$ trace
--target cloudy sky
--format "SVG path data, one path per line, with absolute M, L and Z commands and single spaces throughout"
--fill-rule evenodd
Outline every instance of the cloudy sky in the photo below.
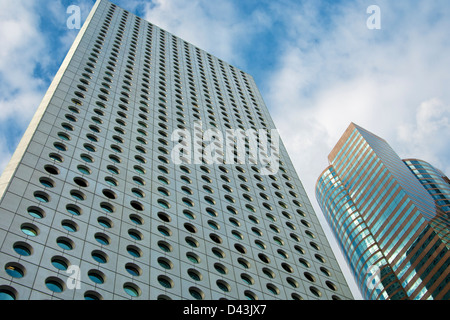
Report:
M 345 0 L 111 0 L 116 4 L 136 14 L 245 71 L 253 76 L 272 115 L 313 205 L 320 216 L 314 193 L 315 181 L 328 164 L 327 155 L 350 123 L 354 122 L 387 140 L 402 158 L 414 157 L 426 160 L 450 176 L 450 2 L 446 0 Z M 80 6 L 83 23 L 95 0 L 0 0 L 0 172 L 4 169 L 78 31 L 67 27 L 67 8 L 71 5 Z M 369 29 L 366 22 L 371 16 L 366 9 L 372 5 L 379 6 L 380 12 L 380 29 Z

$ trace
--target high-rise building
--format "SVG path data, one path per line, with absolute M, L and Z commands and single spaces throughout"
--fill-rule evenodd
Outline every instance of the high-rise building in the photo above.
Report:
M 349 299 L 353 299 L 344 277 L 283 144 L 279 140 L 270 115 L 251 76 L 185 41 L 105 0 L 97 0 L 0 180 L 0 299 Z
M 352 123 L 347 129 L 328 157 L 330 165 L 319 177 L 316 187 L 316 197 L 334 233 L 365 299 L 450 299 L 450 281 L 449 224 L 450 187 L 448 178 L 440 171 L 423 161 L 417 160 L 401 160 L 387 142 L 364 129 Z

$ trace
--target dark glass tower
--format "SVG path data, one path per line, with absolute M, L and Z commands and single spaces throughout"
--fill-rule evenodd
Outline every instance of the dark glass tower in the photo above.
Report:
M 279 141 L 271 117 L 251 76 L 202 50 L 105 0 L 98 0 L 58 72 L 0 181 L 0 299 L 337 299 L 352 299 L 351 294 L 342 273 L 283 144 Z

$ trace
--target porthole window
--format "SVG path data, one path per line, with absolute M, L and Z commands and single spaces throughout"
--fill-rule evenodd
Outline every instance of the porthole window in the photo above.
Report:
M 103 189 L 102 191 L 103 195 L 109 199 L 116 199 L 117 197 L 115 193 L 111 190 L 107 189 Z
M 256 212 L 256 210 L 252 205 L 246 204 L 245 207 L 251 212 Z
M 233 230 L 232 233 L 233 236 L 239 240 L 243 240 L 244 238 L 244 236 L 239 232 L 235 230 Z
M 131 206 L 136 210 L 139 211 L 143 211 L 144 209 L 143 205 L 140 202 L 136 201 L 134 201 L 134 200 L 130 202 Z
M 193 207 L 194 205 L 193 201 L 187 198 L 182 198 L 183 203 L 189 207 Z
M 273 279 L 275 278 L 275 273 L 271 270 L 267 268 L 263 268 L 262 270 L 263 272 L 268 278 Z
M 140 174 L 144 174 L 146 173 L 145 169 L 140 166 L 136 166 L 138 165 L 134 166 L 135 171 Z
M 290 277 L 286 278 L 287 283 L 293 287 L 293 288 L 297 288 L 299 287 L 299 283 L 294 279 Z
M 212 217 L 218 217 L 218 214 L 215 210 L 211 208 L 206 208 L 205 211 Z
M 130 245 L 131 246 L 127 246 L 127 251 L 132 257 L 139 258 L 142 256 L 142 252 L 138 247 Z
M 158 177 L 158 181 L 162 183 L 162 184 L 169 185 L 170 182 L 169 181 L 167 178 L 160 176 Z
M 93 145 L 86 143 L 83 145 L 86 150 L 90 152 L 96 152 L 96 148 Z
M 190 252 L 189 251 L 186 255 L 186 256 L 190 262 L 197 264 L 200 263 L 200 257 L 194 253 Z
M 66 230 L 70 232 L 77 232 L 78 230 L 78 225 L 74 222 L 70 220 L 63 220 L 61 223 L 62 227 Z
M 247 290 L 244 292 L 244 296 L 245 296 L 247 300 L 258 300 L 258 297 L 252 292 Z
M 309 272 L 305 272 L 304 275 L 307 280 L 311 282 L 315 282 L 316 280 L 314 276 L 310 273 Z
M 185 229 L 191 233 L 196 233 L 197 231 L 196 227 L 189 223 L 185 223 L 184 225 Z
M 172 280 L 168 277 L 164 276 L 159 276 L 158 279 L 159 284 L 163 286 L 165 288 L 169 288 L 167 289 L 173 288 L 174 285 Z
M 333 291 L 337 291 L 337 286 L 333 283 L 330 281 L 326 281 L 326 283 L 327 287 L 331 289 Z
M 87 291 L 84 295 L 85 300 L 102 300 L 102 296 L 98 293 L 93 291 Z
M 56 257 L 52 257 L 51 262 L 54 267 L 59 270 L 65 271 L 67 270 L 69 266 L 69 262 L 66 258 L 59 256 L 54 256 Z
M 97 262 L 102 264 L 107 263 L 108 259 L 108 257 L 105 253 L 101 251 L 96 250 L 91 253 L 92 258 Z
M 310 291 L 317 297 L 321 297 L 322 295 L 321 291 L 315 287 L 310 287 Z
M 199 246 L 199 242 L 195 239 L 191 237 L 186 237 L 185 240 L 188 245 L 194 248 L 198 248 Z
M 210 239 L 214 241 L 216 243 L 221 244 L 222 242 L 222 241 L 221 237 L 215 234 L 210 234 Z
M 49 195 L 44 192 L 38 191 L 34 193 L 34 198 L 40 202 L 46 203 L 50 201 L 50 199 Z
M 89 175 L 91 174 L 91 170 L 87 167 L 82 165 L 80 165 L 76 168 L 83 174 Z
M 223 258 L 225 258 L 225 254 L 221 249 L 217 248 L 213 248 L 212 251 L 215 256 L 222 259 Z
M 81 209 L 77 206 L 70 204 L 66 206 L 66 208 L 67 212 L 71 214 L 76 216 L 80 216 L 81 214 Z
M 110 239 L 106 234 L 100 233 L 96 233 L 94 236 L 95 240 L 102 245 L 109 245 L 110 243 Z
M 215 230 L 219 230 L 220 228 L 220 226 L 214 221 L 210 220 L 209 219 L 208 224 L 211 228 Z
M 214 266 L 215 270 L 219 272 L 221 274 L 226 274 L 228 273 L 228 269 L 226 267 L 219 263 L 215 263 Z
M 105 275 L 101 272 L 98 270 L 91 270 L 88 272 L 88 276 L 91 281 L 97 284 L 103 284 L 105 281 Z
M 237 244 L 234 245 L 234 246 L 237 251 L 242 254 L 246 254 L 247 251 L 244 246 Z
M 67 149 L 66 145 L 65 145 L 62 143 L 56 142 L 53 144 L 55 148 L 61 151 L 67 151 Z
M 108 229 L 112 228 L 113 225 L 112 221 L 107 218 L 103 217 L 99 217 L 97 220 L 100 226 L 101 226 Z
M 128 231 L 129 236 L 133 239 L 139 241 L 143 239 L 143 237 L 142 233 L 137 230 L 133 229 L 132 229 Z
M 56 135 L 58 135 L 58 137 L 65 141 L 69 141 L 71 139 L 69 135 L 65 133 L 61 132 L 60 132 Z
M 125 266 L 125 268 L 130 275 L 135 276 L 140 276 L 142 273 L 142 269 L 141 271 L 140 267 L 135 264 L 131 263 L 127 263 Z
M 189 188 L 185 186 L 182 186 L 181 189 L 183 192 L 189 195 L 193 195 L 193 191 Z
M 131 221 L 137 225 L 142 225 L 143 223 L 143 219 L 137 215 L 135 214 L 131 214 L 129 217 Z
M 133 181 L 137 184 L 141 186 L 144 186 L 145 185 L 145 181 L 142 178 L 134 176 L 133 179 Z
M 189 288 L 189 292 L 194 299 L 199 300 L 203 300 L 204 298 L 204 293 L 199 289 L 194 287 L 190 287 L 192 288 Z
M 256 243 L 257 247 L 263 250 L 267 249 L 266 248 L 266 246 L 262 241 L 258 240 L 255 240 L 255 245 Z
M 39 229 L 35 226 L 33 224 L 25 223 L 21 225 L 21 231 L 26 235 L 32 237 L 36 237 L 38 234 L 39 236 Z
M 320 249 L 319 245 L 315 244 L 317 243 L 311 242 L 310 241 L 311 248 L 312 246 L 315 250 L 320 251 Z
M 324 275 L 325 273 L 325 275 L 330 277 L 331 276 L 331 272 L 327 269 L 323 267 L 321 267 L 320 270 Z
M 93 163 L 94 161 L 92 157 L 86 154 L 82 154 L 81 157 L 82 160 L 88 163 Z
M 173 263 L 169 260 L 166 258 L 158 258 L 158 260 L 157 260 L 159 265 L 165 269 L 169 270 L 173 268 Z
M 8 275 L 14 278 L 20 278 L 24 277 L 25 273 L 25 269 L 21 264 L 13 262 L 14 263 L 7 263 L 5 266 L 5 270 Z
M 170 208 L 170 204 L 166 201 L 161 199 L 158 199 L 157 203 L 163 208 L 165 209 L 169 209 Z
M 230 292 L 231 290 L 231 288 L 229 284 L 222 280 L 218 280 L 217 282 L 216 280 L 216 283 L 219 289 L 220 289 L 225 292 Z
M 110 204 L 103 202 L 100 205 L 101 209 L 106 213 L 110 214 L 114 212 L 114 207 Z
M 241 274 L 241 278 L 244 282 L 245 283 L 248 285 L 252 285 L 254 284 L 254 280 L 250 275 L 246 274 Z
M 31 206 L 33 207 L 29 207 L 27 211 L 28 211 L 28 214 L 34 218 L 39 219 L 41 219 L 45 217 L 45 213 L 44 213 L 43 209 L 37 207 Z
M 172 233 L 169 228 L 168 228 L 164 226 L 158 226 L 158 228 L 157 228 L 160 233 L 164 236 L 169 237 L 173 234 Z
M 64 291 L 64 283 L 61 279 L 54 277 L 50 277 L 45 280 L 45 284 L 48 289 L 56 293 L 60 293 Z
M 20 255 L 23 256 L 30 256 L 33 252 L 32 248 L 29 244 L 22 242 L 16 242 L 13 246 L 14 251 Z
M 53 188 L 54 186 L 54 181 L 52 179 L 44 177 L 41 177 L 39 180 L 42 185 L 47 188 Z
M 202 276 L 200 272 L 194 269 L 189 269 L 187 272 L 190 277 L 194 280 L 196 281 L 200 281 L 202 280 Z
M 53 160 L 59 163 L 62 163 L 63 161 L 63 157 L 60 155 L 54 153 L 50 153 L 52 154 L 49 154 L 49 157 Z
M 205 201 L 209 204 L 211 205 L 215 205 L 216 201 L 215 203 L 215 200 L 210 197 L 206 196 L 205 198 L 204 196 Z
M 140 296 L 141 292 L 139 287 L 136 285 L 132 283 L 125 283 L 123 287 L 124 291 L 130 296 L 132 297 L 136 297 Z
M 9 300 L 16 300 L 17 294 L 15 290 L 7 286 L 0 286 L 0 300 L 4 301 Z
M 261 253 L 259 254 L 258 255 L 259 259 L 263 262 L 268 264 L 270 263 L 270 259 L 265 255 Z
M 188 210 L 184 210 L 183 212 L 184 216 L 185 216 L 189 219 L 194 220 L 196 218 L 195 214 Z
M 120 171 L 117 167 L 110 165 L 106 167 L 108 168 L 107 169 L 110 173 L 118 175 L 120 172 Z
M 242 258 L 238 258 L 237 260 L 239 264 L 240 265 L 245 269 L 250 269 L 250 265 L 251 266 L 249 262 L 246 259 Z
M 81 191 L 75 190 L 71 190 L 70 193 L 71 196 L 76 200 L 82 201 L 85 200 L 85 196 Z
M 275 285 L 271 284 L 267 284 L 267 286 L 266 286 L 269 291 L 274 295 L 278 295 L 280 292 L 279 290 Z
M 83 187 L 88 187 L 89 183 L 88 185 L 87 179 L 86 181 L 84 178 L 79 177 L 75 177 L 74 180 L 74 181 L 78 186 Z

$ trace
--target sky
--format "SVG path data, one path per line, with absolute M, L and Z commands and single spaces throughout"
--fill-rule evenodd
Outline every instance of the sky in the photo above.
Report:
M 349 124 L 353 122 L 385 139 L 402 158 L 418 158 L 429 162 L 449 176 L 450 166 L 450 2 L 446 0 L 334 0 L 111 0 L 116 4 L 246 72 L 253 76 L 291 157 L 298 174 L 333 246 L 335 242 L 316 201 L 314 189 L 317 178 L 328 165 L 327 156 Z M 67 21 L 73 12 L 66 13 L 70 5 L 77 5 L 81 10 L 81 23 L 85 20 L 95 0 L 0 0 L 0 173 L 4 169 L 79 30 L 68 28 Z M 361 298 L 345 263 L 338 253 L 338 259 L 356 298 Z M 377 6 L 379 15 L 367 10 L 372 5 Z

